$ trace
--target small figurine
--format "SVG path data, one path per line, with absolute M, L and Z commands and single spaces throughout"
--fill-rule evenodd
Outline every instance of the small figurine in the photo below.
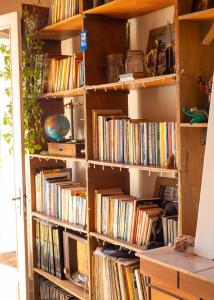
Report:
M 191 117 L 190 124 L 199 123 L 204 123 L 208 121 L 208 112 L 205 110 L 200 110 L 195 107 L 194 107 L 190 109 L 184 108 L 183 107 L 183 111 L 190 119 Z
M 182 235 L 184 236 L 180 236 L 176 238 L 173 245 L 173 249 L 180 252 L 184 252 L 190 247 L 194 247 L 195 240 L 194 237 L 193 237 L 189 235 Z

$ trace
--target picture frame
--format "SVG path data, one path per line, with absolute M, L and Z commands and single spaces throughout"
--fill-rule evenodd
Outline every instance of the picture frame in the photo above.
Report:
M 168 202 L 178 202 L 178 182 L 177 178 L 161 177 L 157 177 L 155 186 L 154 193 L 153 197 L 160 197 L 161 207 L 165 207 L 165 204 Z
M 169 23 L 169 21 L 166 25 L 159 27 L 150 30 L 149 35 L 146 54 L 145 61 L 144 63 L 146 72 L 148 77 L 157 76 L 166 74 L 170 74 L 175 72 L 175 28 L 174 23 Z M 170 57 L 170 62 L 169 60 Z

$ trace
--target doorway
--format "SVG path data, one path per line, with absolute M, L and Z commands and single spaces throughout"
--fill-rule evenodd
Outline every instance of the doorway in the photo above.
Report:
M 12 128 L 13 124 L 12 113 L 12 90 L 11 67 L 11 55 L 10 32 L 10 26 L 0 28 L 0 187 L 1 191 L 0 204 L 0 299 L 9 299 L 14 300 L 18 299 L 18 281 L 17 258 L 16 212 L 15 203 L 11 200 L 14 194 L 14 189 L 13 180 L 14 176 L 13 149 L 13 145 Z

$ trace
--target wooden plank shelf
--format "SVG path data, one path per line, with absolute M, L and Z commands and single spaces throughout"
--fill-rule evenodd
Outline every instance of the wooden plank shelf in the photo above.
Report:
M 170 74 L 168 75 L 167 75 L 152 77 L 138 79 L 121 82 L 110 83 L 98 85 L 88 86 L 86 88 L 87 91 L 94 90 L 94 91 L 101 90 L 107 91 L 118 90 L 126 90 L 139 89 L 157 87 L 172 85 L 176 84 L 176 74 Z
M 69 97 L 81 96 L 84 96 L 84 92 L 85 88 L 83 87 L 79 88 L 77 88 L 69 90 L 62 91 L 56 92 L 46 93 L 41 95 L 40 98 L 48 98 L 46 99 L 53 98 L 61 98 L 59 99 Z
M 93 91 L 102 90 L 108 92 L 106 91 L 121 90 L 128 91 L 134 89 L 140 89 L 158 87 L 171 85 L 175 85 L 176 81 L 176 74 L 168 74 L 170 75 L 166 75 L 144 78 L 139 79 L 120 82 L 110 83 L 98 85 L 90 85 L 79 88 L 57 92 L 47 93 L 40 96 L 40 98 L 62 98 L 80 96 L 84 96 L 85 91 Z
M 214 21 L 214 8 L 209 8 L 211 9 L 208 9 L 192 13 L 179 16 L 178 20 L 198 21 Z
M 83 19 L 84 15 L 91 14 L 102 15 L 111 17 L 128 19 L 142 15 L 144 15 L 169 6 L 174 5 L 174 0 L 161 0 L 163 1 L 156 0 L 131 0 L 114 0 L 110 2 L 91 9 L 85 10 L 82 14 L 78 14 L 69 18 L 53 24 L 47 26 L 40 31 L 39 38 L 42 39 L 63 40 L 68 38 L 79 34 L 83 27 Z
M 61 226 L 67 229 L 72 229 L 70 230 L 78 231 L 78 232 L 87 234 L 87 230 L 82 228 L 82 226 L 77 225 L 69 223 L 70 222 L 65 222 L 54 217 L 46 215 L 46 214 L 34 211 L 32 211 L 32 217 L 35 217 L 40 219 L 44 221 L 50 222 L 57 225 Z
M 89 299 L 89 297 L 88 292 L 81 287 L 75 284 L 68 280 L 62 280 L 34 266 L 33 271 L 36 273 L 42 276 L 50 281 L 59 287 L 71 294 L 79 299 L 84 300 Z
M 56 40 L 63 40 L 79 34 L 79 33 L 82 29 L 83 25 L 83 16 L 82 14 L 78 14 L 76 15 L 56 23 L 47 26 L 42 29 L 39 34 L 39 38 L 49 40 L 47 39 Z
M 128 164 L 122 163 L 115 163 L 103 161 L 92 160 L 88 160 L 89 165 L 99 166 L 106 167 L 125 169 L 133 169 L 138 170 L 151 172 L 156 173 L 172 173 L 177 174 L 177 169 L 170 169 L 158 167 L 153 166 L 135 165 Z
M 147 14 L 166 7 L 169 6 L 174 5 L 174 1 L 172 0 L 143 0 L 145 1 L 139 0 L 115 0 L 100 6 L 84 11 L 84 14 L 96 14 L 108 16 L 112 17 L 128 19 Z
M 126 248 L 135 252 L 137 252 L 139 253 L 145 250 L 145 248 L 136 244 L 133 244 L 129 242 L 118 239 L 115 238 L 107 235 L 95 232 L 90 232 L 90 236 L 96 238 L 96 239 L 111 243 L 112 244 L 117 245 L 121 247 Z
M 208 123 L 196 123 L 192 124 L 188 123 L 180 123 L 180 127 L 183 128 L 206 128 L 208 127 Z
M 56 160 L 69 161 L 86 162 L 86 159 L 84 158 L 78 157 L 74 158 L 76 157 L 60 156 L 54 155 L 36 154 L 29 154 L 30 159 L 37 158 L 41 160 L 41 159 L 50 160 Z

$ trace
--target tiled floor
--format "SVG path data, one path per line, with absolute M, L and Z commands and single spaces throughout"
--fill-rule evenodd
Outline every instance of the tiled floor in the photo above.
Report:
M 18 278 L 18 274 L 16 266 L 16 253 L 14 252 L 8 252 L 6 253 L 0 253 L 0 299 L 3 300 L 18 300 L 17 294 Z

